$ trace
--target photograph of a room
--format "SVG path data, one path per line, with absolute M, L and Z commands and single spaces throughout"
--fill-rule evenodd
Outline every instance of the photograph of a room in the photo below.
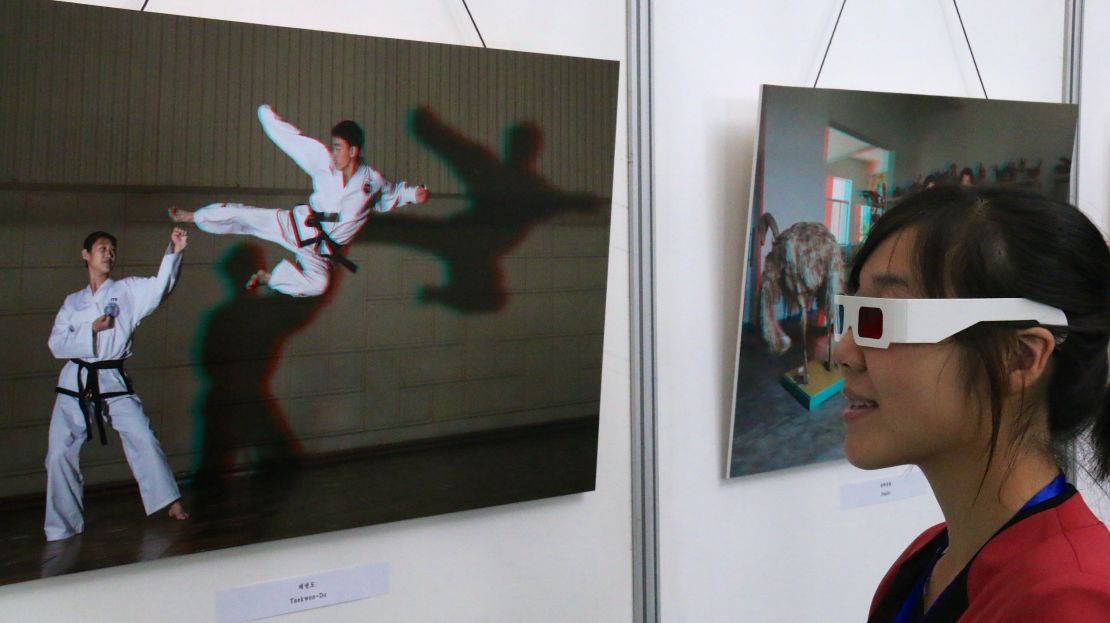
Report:
M 899 198 L 932 184 L 1014 185 L 1067 200 L 1077 112 L 1074 105 L 771 86 L 764 86 L 745 257 L 729 468 L 730 478 L 842 458 L 841 380 L 830 360 L 833 295 L 841 292 L 853 256 L 873 224 Z
M 11 0 L 0 4 L 2 91 L 24 95 L 0 102 L 0 335 L 0 424 L 5 451 L 0 454 L 1 584 L 236 546 L 594 490 L 618 76 L 617 62 L 338 34 L 33 0 Z M 255 280 L 260 271 L 302 270 L 300 248 L 239 229 L 217 236 L 180 217 L 189 212 L 229 213 L 241 204 L 299 222 L 324 193 L 297 143 L 326 163 L 338 140 L 361 160 L 344 189 L 361 196 L 362 230 L 323 253 L 337 256 L 318 289 L 292 292 Z M 99 301 L 89 279 L 87 236 L 94 247 L 111 240 L 111 279 L 150 278 L 176 258 L 177 279 L 128 339 L 122 335 L 128 300 Z M 125 400 L 139 401 L 168 468 L 167 494 L 139 503 L 147 473 L 120 435 Z M 106 385 L 100 398 L 72 359 L 100 357 L 55 347 L 67 335 L 121 335 L 120 359 L 134 397 L 107 394 L 117 370 L 92 371 Z M 67 486 L 52 487 L 45 463 L 63 465 Z M 59 403 L 74 417 L 68 432 L 51 421 Z M 44 507 L 63 506 L 64 522 L 53 521 Z M 121 326 L 91 328 L 103 314 Z M 92 291 L 81 306 L 66 295 Z

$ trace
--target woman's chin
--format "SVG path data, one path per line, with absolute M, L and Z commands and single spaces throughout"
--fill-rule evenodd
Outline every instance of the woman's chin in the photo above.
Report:
M 845 457 L 851 465 L 860 469 L 867 470 L 874 470 L 897 465 L 904 464 L 904 462 L 895 461 L 881 452 L 863 447 L 859 444 L 854 444 L 852 439 L 846 437 L 843 447 Z

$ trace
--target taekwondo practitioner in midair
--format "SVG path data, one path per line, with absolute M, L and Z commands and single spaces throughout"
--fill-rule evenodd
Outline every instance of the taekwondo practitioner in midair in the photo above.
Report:
M 167 507 L 169 517 L 180 520 L 187 518 L 176 481 L 123 366 L 131 351 L 133 333 L 142 320 L 152 313 L 175 286 L 188 236 L 182 228 L 174 228 L 156 277 L 130 277 L 117 281 L 109 278 L 116 259 L 116 238 L 103 231 L 94 232 L 85 239 L 81 256 L 87 265 L 89 286 L 67 296 L 57 315 L 47 344 L 55 357 L 68 360 L 59 374 L 56 399 L 49 429 L 46 461 L 47 493 L 44 529 L 47 541 L 61 540 L 83 532 L 83 482 L 78 455 L 84 442 L 92 439 L 94 427 L 101 443 L 106 445 L 105 424 L 110 424 L 119 434 L 130 469 L 137 482 L 147 516 Z
M 258 108 L 259 121 L 269 138 L 312 178 L 313 190 L 307 204 L 288 209 L 267 209 L 232 203 L 211 204 L 195 211 L 171 208 L 169 212 L 172 220 L 179 223 L 194 222 L 201 230 L 215 234 L 246 234 L 275 243 L 294 253 L 296 264 L 283 259 L 271 272 L 260 270 L 247 282 L 247 287 L 268 284 L 271 289 L 292 296 L 318 296 L 327 290 L 332 264 L 337 263 L 353 271 L 358 269 L 341 251 L 355 236 L 367 221 L 370 211 L 387 212 L 405 204 L 426 202 L 429 194 L 425 187 L 391 182 L 361 159 L 364 136 L 362 128 L 352 121 L 341 121 L 331 129 L 331 150 L 317 140 L 303 135 L 300 130 L 282 119 L 266 104 Z

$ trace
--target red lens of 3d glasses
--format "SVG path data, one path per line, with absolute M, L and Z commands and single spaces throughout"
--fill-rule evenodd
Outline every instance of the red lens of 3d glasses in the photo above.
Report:
M 853 327 L 856 335 L 870 339 L 881 339 L 883 332 L 883 316 L 881 308 L 863 306 L 858 309 L 858 314 Z M 846 329 L 845 322 L 845 310 L 843 305 L 837 305 L 836 335 L 842 335 Z
M 861 337 L 872 339 L 880 339 L 883 334 L 883 316 L 881 308 L 861 306 L 858 312 L 857 326 L 855 328 L 856 333 Z

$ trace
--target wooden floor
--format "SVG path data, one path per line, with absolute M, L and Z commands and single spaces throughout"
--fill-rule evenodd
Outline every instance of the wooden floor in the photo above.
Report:
M 0 585 L 190 553 L 476 508 L 593 490 L 596 470 L 597 417 L 568 422 L 515 429 L 406 446 L 374 449 L 306 461 L 298 468 L 235 476 L 204 486 L 182 482 L 183 500 L 192 517 L 184 522 L 170 520 L 161 513 L 145 518 L 135 485 L 92 488 L 85 494 L 86 533 L 63 541 L 46 543 L 42 532 L 43 502 L 39 498 L 1 503 L 5 527 L 0 533 Z
M 839 393 L 810 411 L 779 384 L 782 374 L 801 365 L 803 361 L 800 349 L 795 349 L 781 357 L 768 353 L 763 337 L 754 328 L 745 325 L 742 329 L 731 454 L 730 477 L 745 476 L 843 458 L 843 424 L 841 416 L 847 400 Z M 783 328 L 797 345 L 802 342 L 798 322 L 783 322 Z M 818 333 L 817 326 L 810 329 L 811 340 Z

